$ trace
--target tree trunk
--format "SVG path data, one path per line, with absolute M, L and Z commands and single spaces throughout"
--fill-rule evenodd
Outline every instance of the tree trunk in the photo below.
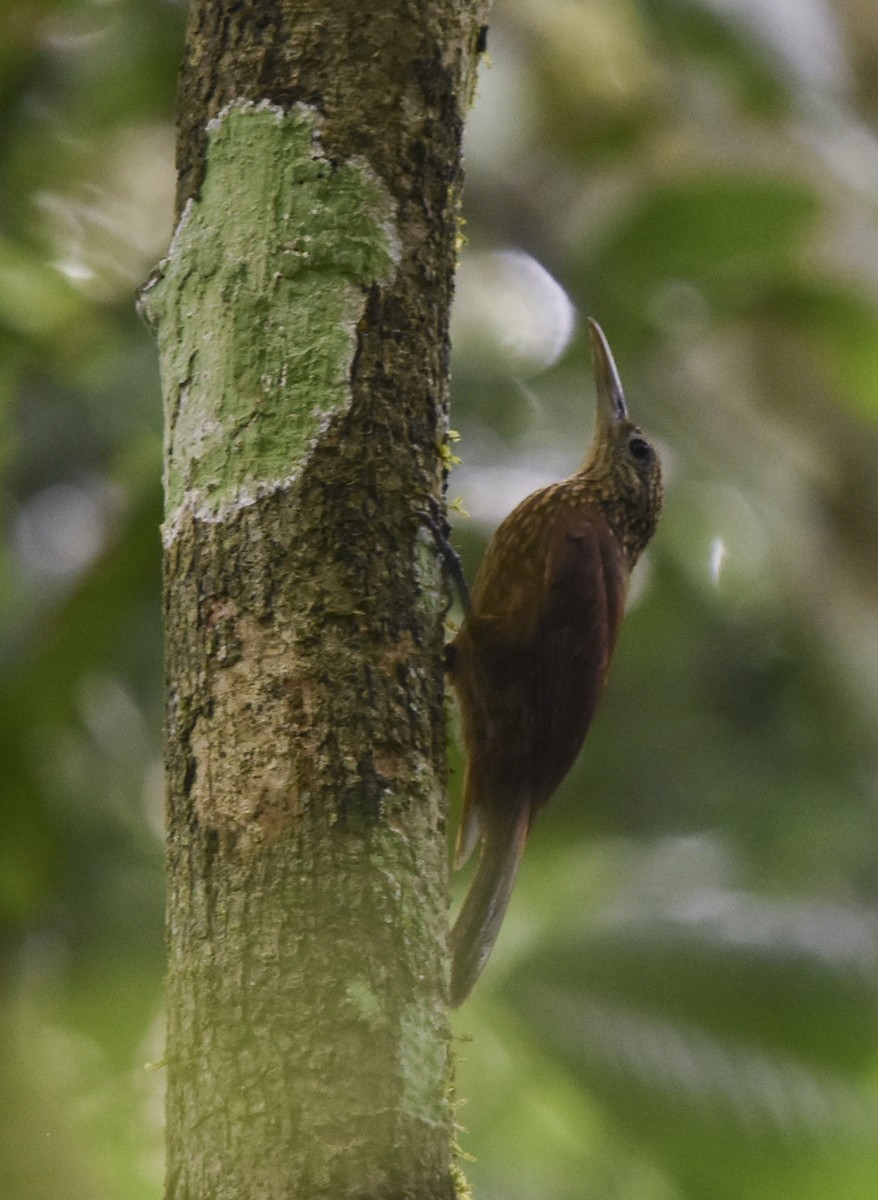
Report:
M 442 667 L 444 589 L 436 553 L 417 511 L 443 491 L 447 413 L 448 319 L 455 258 L 462 126 L 483 34 L 486 0 L 301 4 L 286 0 L 193 0 L 182 80 L 178 148 L 179 220 L 168 258 L 144 293 L 144 308 L 159 332 L 166 419 L 164 548 L 167 662 L 168 931 L 168 1200 L 274 1200 L 281 1197 L 450 1197 L 454 1195 L 446 1006 L 445 730 Z

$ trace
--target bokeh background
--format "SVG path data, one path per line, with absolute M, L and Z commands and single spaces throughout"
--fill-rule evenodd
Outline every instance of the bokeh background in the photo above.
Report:
M 661 445 L 667 473 L 666 515 L 636 582 L 605 701 L 578 765 L 536 826 L 499 946 L 473 997 L 456 1018 L 460 1136 L 468 1175 L 482 1200 L 875 1200 L 878 1177 L 878 8 L 862 0 L 497 0 L 467 143 L 466 227 L 455 318 L 454 401 L 456 538 L 472 573 L 490 529 L 524 493 L 575 468 L 590 434 L 592 399 L 583 316 L 598 316 L 613 343 L 634 415 Z M 12 1200 L 155 1200 L 160 1195 L 162 1050 L 161 662 L 159 560 L 161 417 L 155 346 L 133 312 L 135 290 L 165 249 L 171 228 L 174 93 L 184 10 L 169 0 L 5 0 L 0 18 L 0 1194 Z

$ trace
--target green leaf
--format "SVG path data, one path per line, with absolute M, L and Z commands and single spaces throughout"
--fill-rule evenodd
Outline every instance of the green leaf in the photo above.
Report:
M 642 321 L 644 313 L 659 311 L 671 288 L 684 284 L 699 291 L 718 314 L 730 315 L 776 284 L 777 276 L 791 270 L 818 206 L 812 191 L 793 182 L 765 176 L 739 174 L 701 175 L 659 186 L 642 194 L 633 207 L 605 238 L 588 269 L 602 291 L 609 291 L 614 304 Z
M 736 98 L 745 112 L 772 118 L 785 110 L 789 99 L 787 82 L 777 70 L 777 61 L 737 22 L 705 5 L 686 0 L 640 0 L 639 7 L 644 17 L 663 41 L 669 53 L 677 55 L 682 69 L 692 70 L 695 63 L 710 70 L 714 79 L 720 82 Z
M 829 377 L 837 392 L 854 411 L 872 421 L 878 421 L 878 312 L 873 301 L 848 288 L 832 282 L 812 279 L 793 279 L 786 282 L 766 298 L 765 313 L 768 318 L 782 321 L 802 335 L 808 347 L 816 350 L 828 368 Z

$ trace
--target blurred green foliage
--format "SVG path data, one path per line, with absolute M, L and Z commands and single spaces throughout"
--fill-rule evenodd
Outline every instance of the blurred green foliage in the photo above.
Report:
M 574 468 L 590 433 L 587 349 L 572 308 L 598 316 L 612 341 L 636 418 L 661 441 L 668 477 L 666 515 L 636 584 L 604 704 L 578 765 L 536 827 L 500 943 L 473 997 L 456 1019 L 461 1140 L 477 1195 L 515 1200 L 871 1199 L 878 1188 L 878 299 L 878 13 L 856 0 L 750 0 L 500 0 L 467 137 L 467 236 L 458 291 L 453 425 L 463 433 L 451 489 L 472 515 L 455 529 L 471 573 L 492 526 L 524 492 Z M 161 848 L 160 401 L 154 345 L 132 312 L 137 286 L 161 255 L 171 230 L 174 79 L 182 45 L 183 8 L 160 0 L 11 0 L 0 12 L 0 663 L 0 938 L 0 1197 L 147 1199 L 160 1191 L 161 1046 L 162 910 Z

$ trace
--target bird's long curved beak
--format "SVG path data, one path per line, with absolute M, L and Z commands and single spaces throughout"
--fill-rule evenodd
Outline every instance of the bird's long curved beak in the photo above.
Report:
M 629 418 L 623 389 L 615 362 L 607 340 L 599 324 L 589 316 L 588 325 L 591 344 L 594 374 L 597 398 L 597 435 L 608 430 Z

